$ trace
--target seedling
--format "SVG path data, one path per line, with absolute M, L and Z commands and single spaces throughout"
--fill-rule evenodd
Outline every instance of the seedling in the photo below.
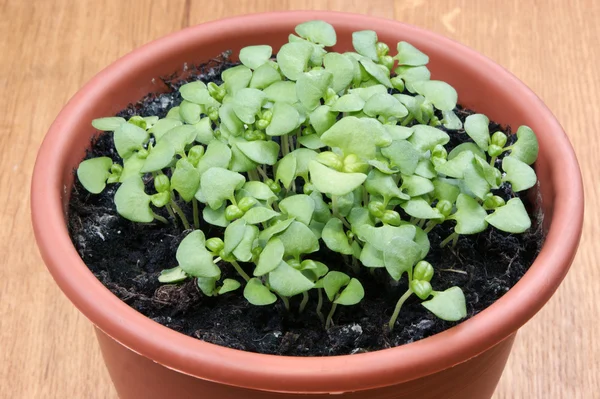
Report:
M 489 119 L 480 113 L 467 117 L 464 126 L 456 115 L 457 93 L 448 83 L 430 79 L 429 57 L 407 42 L 398 42 L 394 56 L 373 30 L 356 32 L 352 36 L 355 52 L 338 53 L 329 49 L 338 41 L 334 28 L 323 20 L 302 23 L 276 53 L 267 44 L 244 47 L 239 54 L 240 64 L 222 72 L 223 85 L 195 81 L 180 86 L 181 104 L 170 109 L 166 117 L 99 118 L 91 123 L 96 129 L 112 132 L 120 163 L 106 157 L 84 160 L 76 172 L 85 189 L 97 195 L 109 184 L 119 184 L 114 199 L 118 214 L 136 223 L 180 223 L 186 233 L 177 250 L 176 259 L 159 277 L 161 283 L 175 283 L 192 278 L 205 296 L 218 296 L 240 291 L 251 304 L 264 307 L 280 300 L 288 310 L 303 312 L 316 297 L 316 313 L 327 329 L 335 323 L 336 307 L 357 305 L 366 294 L 360 280 L 370 278 L 362 269 L 385 269 L 390 278 L 405 286 L 388 325 L 393 330 L 405 301 L 415 295 L 426 309 L 443 320 L 458 321 L 466 316 L 465 296 L 459 286 L 437 291 L 431 285 L 435 267 L 426 260 L 430 249 L 428 233 L 441 223 L 451 223 L 455 231 L 441 243 L 455 245 L 461 235 L 478 234 L 491 226 L 516 235 L 530 228 L 530 218 L 519 197 L 504 199 L 495 193 L 504 184 L 510 184 L 514 193 L 534 187 L 537 179 L 532 166 L 539 152 L 536 136 L 528 126 L 519 127 L 515 143 L 508 146 L 505 133 L 489 131 Z M 314 254 L 325 247 L 341 255 L 339 265 L 326 265 L 314 260 Z M 470 140 L 450 150 L 450 134 L 466 134 Z M 223 235 L 206 239 L 209 224 L 225 229 Z M 236 273 L 238 277 L 222 279 L 224 267 Z M 292 308 L 290 298 L 301 297 L 298 308 Z M 323 312 L 326 298 L 330 304 L 326 318 Z M 345 264 L 348 270 L 329 270 Z

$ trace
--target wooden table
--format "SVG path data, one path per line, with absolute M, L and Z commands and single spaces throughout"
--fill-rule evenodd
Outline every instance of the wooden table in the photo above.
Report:
M 593 174 L 600 150 L 598 123 L 600 49 L 598 45 L 600 4 L 597 0 L 507 0 L 503 1 L 465 0 L 365 0 L 361 1 L 239 0 L 101 0 L 0 0 L 0 128 L 0 207 L 2 226 L 0 232 L 0 398 L 112 398 L 116 397 L 88 322 L 59 291 L 46 270 L 35 246 L 29 218 L 29 183 L 37 149 L 48 127 L 67 100 L 92 76 L 119 57 L 149 41 L 188 26 L 237 14 L 288 9 L 328 9 L 363 13 L 395 19 L 427 28 L 469 45 L 506 67 L 531 87 L 547 104 L 562 123 L 576 149 L 583 171 L 587 196 L 586 217 L 580 250 L 572 270 L 554 298 L 519 334 L 514 350 L 497 392 L 496 398 L 600 398 L 600 346 L 598 330 L 600 316 L 598 251 L 595 243 L 600 237 L 599 198 L 599 174 Z

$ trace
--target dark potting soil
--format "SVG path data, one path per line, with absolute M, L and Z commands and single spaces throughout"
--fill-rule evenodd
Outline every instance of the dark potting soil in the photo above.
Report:
M 180 225 L 156 223 L 143 224 L 130 222 L 117 214 L 113 200 L 117 185 L 110 185 L 99 196 L 88 193 L 75 178 L 70 201 L 68 224 L 72 239 L 83 260 L 102 283 L 128 305 L 157 322 L 182 333 L 215 344 L 258 353 L 300 356 L 327 356 L 373 351 L 409 343 L 443 331 L 457 324 L 438 319 L 421 306 L 419 301 L 414 295 L 405 303 L 392 333 L 387 326 L 397 300 L 406 289 L 406 279 L 394 284 L 384 269 L 375 269 L 373 276 L 363 268 L 359 277 L 365 288 L 365 299 L 356 306 L 338 307 L 332 328 L 325 330 L 315 311 L 317 301 L 313 292 L 305 313 L 298 314 L 299 298 L 291 298 L 291 312 L 286 311 L 281 302 L 262 307 L 250 305 L 239 290 L 216 298 L 203 296 L 192 280 L 176 285 L 162 285 L 157 280 L 161 270 L 176 266 L 175 253 L 179 243 L 187 233 Z M 426 259 L 434 265 L 436 273 L 432 281 L 433 288 L 439 291 L 458 284 L 465 293 L 469 318 L 480 312 L 497 300 L 519 281 L 537 256 L 542 244 L 541 216 L 534 213 L 534 206 L 528 196 L 512 192 L 509 184 L 505 184 L 495 193 L 506 199 L 519 195 L 533 215 L 533 228 L 521 235 L 508 234 L 491 227 L 481 234 L 460 237 L 456 246 L 439 247 L 440 242 L 453 231 L 451 221 L 436 227 L 429 234 L 431 249 Z M 166 93 L 153 93 L 117 114 L 126 117 L 135 115 L 164 117 L 168 109 L 179 104 L 182 100 L 176 89 L 182 84 L 191 80 L 213 81 L 220 85 L 220 72 L 231 65 L 224 56 L 200 67 L 193 67 L 184 74 L 162 79 L 170 90 Z M 94 139 L 86 157 L 108 156 L 118 161 L 111 133 L 102 133 Z M 325 249 L 318 254 L 311 254 L 311 259 L 321 260 L 331 268 L 353 275 L 340 256 Z M 464 131 L 448 131 L 451 138 L 448 149 L 470 140 Z M 208 237 L 222 235 L 222 229 L 205 223 L 202 227 Z M 228 265 L 221 265 L 225 277 L 240 279 Z M 510 128 L 490 122 L 490 132 L 501 130 L 510 135 Z M 455 111 L 462 121 L 473 112 L 458 106 Z M 325 304 L 324 312 L 330 311 Z

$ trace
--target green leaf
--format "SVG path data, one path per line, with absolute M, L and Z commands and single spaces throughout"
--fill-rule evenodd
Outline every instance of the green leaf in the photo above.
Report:
M 351 60 L 346 55 L 333 52 L 331 53 L 327 53 L 323 58 L 323 63 L 326 71 L 329 71 L 333 76 L 332 87 L 336 93 L 339 93 L 346 89 L 352 82 L 354 75 L 354 66 Z
M 328 204 L 322 199 L 322 194 L 317 191 L 313 191 L 310 195 L 311 198 L 315 204 L 315 210 L 313 213 L 313 222 L 326 223 L 329 219 L 331 217 L 331 213 Z
M 310 162 L 316 159 L 318 154 L 314 151 L 306 148 L 298 148 L 292 152 L 292 153 L 296 159 L 296 176 L 302 176 L 308 183 L 308 178 L 309 166 Z
M 451 111 L 456 107 L 457 99 L 457 93 L 455 89 L 445 82 L 433 80 L 426 81 L 414 82 L 413 86 L 417 93 L 422 95 L 438 109 L 444 111 Z
M 278 220 L 272 225 L 260 232 L 259 237 L 259 245 L 263 246 L 275 235 L 280 233 L 284 231 L 294 222 L 293 218 L 285 220 Z
M 371 97 L 366 103 L 363 110 L 364 113 L 372 117 L 382 116 L 386 118 L 394 118 L 398 120 L 408 115 L 408 111 L 398 100 L 388 93 L 383 94 L 377 94 Z
M 437 172 L 441 174 L 459 179 L 463 179 L 465 170 L 468 166 L 473 161 L 474 157 L 473 153 L 470 151 L 462 151 L 457 155 L 453 158 L 449 160 L 445 163 L 439 165 L 435 168 Z
M 487 158 L 485 153 L 479 146 L 474 143 L 470 142 L 466 142 L 458 145 L 448 153 L 447 160 L 451 160 L 457 157 L 460 153 L 465 152 L 470 152 L 474 155 L 484 160 Z M 466 163 L 466 158 L 465 161 Z
M 285 255 L 297 258 L 302 254 L 305 254 L 315 252 L 319 250 L 319 245 L 318 240 L 309 228 L 301 222 L 293 221 L 287 229 L 286 229 L 278 236 L 285 248 Z
M 277 197 L 269 187 L 269 186 L 262 182 L 256 181 L 247 181 L 241 189 L 249 196 L 254 198 L 258 200 L 271 201 L 277 198 Z
M 405 200 L 410 198 L 402 192 L 391 175 L 385 174 L 373 168 L 369 173 L 365 183 L 365 188 L 367 192 L 373 195 L 381 195 L 387 203 L 391 198 L 397 198 Z
M 321 140 L 331 147 L 336 147 L 342 149 L 345 155 L 354 154 L 365 159 L 374 159 L 376 152 L 376 147 L 390 145 L 391 139 L 379 121 L 371 118 L 357 118 L 353 116 L 349 116 L 343 118 L 337 122 L 329 129 L 321 135 Z
M 434 188 L 434 198 L 441 200 L 446 200 L 453 204 L 457 200 L 460 190 L 458 186 L 454 184 L 449 183 L 447 179 L 438 178 L 432 181 Z
M 344 173 L 336 171 L 321 164 L 316 161 L 311 161 L 309 166 L 311 181 L 320 192 L 335 195 L 345 195 L 352 191 L 362 184 L 365 180 L 367 175 L 360 173 Z
M 397 238 L 401 238 L 410 241 L 414 240 L 416 233 L 416 227 L 411 224 L 404 224 L 400 226 L 385 225 L 378 227 L 374 227 L 370 226 L 361 230 L 360 239 L 369 243 L 374 246 L 374 248 L 380 251 L 385 251 L 388 246 L 392 244 L 390 243 Z
M 228 225 L 225 230 L 224 237 L 224 246 L 223 251 L 226 256 L 232 253 L 242 241 L 246 233 L 246 227 L 247 225 L 244 219 L 238 219 Z
M 390 241 L 383 251 L 384 257 L 384 261 L 386 269 L 392 278 L 397 281 L 401 278 L 403 273 L 411 271 L 415 263 L 419 260 L 420 252 L 420 246 L 411 240 L 403 237 L 397 237 Z
M 401 189 L 407 194 L 411 197 L 415 197 L 423 195 L 432 192 L 434 189 L 433 183 L 430 180 L 417 175 L 413 175 L 409 176 L 405 175 L 402 175 L 402 182 Z
M 207 87 L 205 83 L 201 81 L 194 81 L 183 85 L 178 89 L 183 99 L 197 104 L 204 104 L 207 98 L 206 95 L 210 96 L 208 93 Z
M 349 89 L 349 93 L 353 94 L 357 94 L 361 96 L 361 97 L 365 102 L 369 100 L 372 96 L 379 94 L 383 94 L 387 93 L 387 89 L 383 84 L 379 84 L 368 87 L 364 87 Z
M 427 255 L 430 249 L 430 242 L 428 236 L 428 234 L 422 229 L 418 227 L 416 227 L 416 232 L 413 241 L 418 244 L 420 248 L 420 252 L 419 259 L 424 259 Z
M 328 248 L 335 252 L 341 253 L 346 255 L 350 255 L 353 253 L 353 249 L 349 243 L 341 221 L 337 218 L 331 218 L 326 224 L 322 232 L 322 238 Z
M 422 219 L 438 219 L 444 217 L 437 208 L 432 208 L 428 202 L 421 198 L 414 198 L 401 205 L 402 209 L 410 216 Z
M 330 271 L 322 280 L 323 287 L 328 298 L 332 303 L 336 296 L 342 287 L 346 286 L 350 283 L 351 279 L 347 274 L 341 272 L 335 271 Z
M 229 223 L 225 216 L 225 203 L 222 207 L 215 210 L 209 207 L 203 207 L 203 219 L 208 223 L 216 226 L 223 227 L 227 227 Z
M 290 217 L 294 217 L 296 220 L 306 225 L 309 225 L 315 209 L 315 203 L 312 198 L 304 194 L 299 194 L 295 195 L 292 195 L 279 201 L 279 209 Z
M 244 233 L 242 239 L 232 252 L 235 257 L 240 261 L 245 262 L 249 262 L 252 258 L 253 254 L 252 253 L 253 246 L 255 241 L 258 237 L 259 231 L 258 227 L 251 225 L 246 225 Z
M 332 112 L 330 107 L 326 105 L 323 105 L 318 107 L 310 113 L 310 123 L 313 127 L 319 136 L 330 128 L 335 124 L 337 120 L 338 112 Z
M 99 118 L 92 120 L 92 126 L 97 129 L 101 131 L 114 131 L 119 128 L 122 124 L 127 123 L 125 119 L 121 117 L 106 117 L 102 118 Z
M 256 69 L 253 74 L 250 84 L 250 88 L 263 89 L 271 85 L 276 82 L 281 81 L 281 75 L 273 66 L 268 63 L 266 63 Z
M 168 110 L 167 114 L 165 117 L 165 119 L 176 120 L 183 123 L 179 110 L 179 106 L 176 106 Z
M 362 264 L 366 267 L 372 267 L 374 268 L 385 267 L 384 258 L 383 252 L 378 250 L 371 244 L 367 242 L 364 246 L 361 252 L 359 260 L 360 260 Z
M 334 303 L 342 305 L 349 306 L 357 304 L 363 299 L 365 294 L 364 289 L 360 281 L 353 277 L 348 284 L 338 297 L 334 302 Z
M 148 117 L 143 117 L 143 119 L 146 124 L 146 130 L 150 129 L 152 127 L 158 122 L 159 118 L 158 116 L 146 116 Z
M 309 134 L 311 135 L 302 136 L 297 140 L 300 144 L 307 148 L 314 150 L 326 147 L 326 144 L 322 142 L 318 135 L 316 134 Z
M 290 133 L 299 126 L 300 122 L 299 123 L 300 115 L 294 106 L 281 102 L 275 104 L 273 108 L 273 114 L 272 119 L 266 130 L 266 133 L 271 136 L 279 136 Z
M 252 224 L 257 224 L 265 222 L 273 218 L 274 217 L 279 216 L 279 213 L 268 208 L 259 206 L 250 209 L 244 214 L 243 218 L 247 223 Z
M 352 37 L 352 42 L 353 46 L 357 53 L 374 61 L 378 61 L 379 58 L 377 53 L 376 46 L 378 39 L 376 32 L 371 30 L 365 30 L 353 32 Z
M 333 27 L 327 22 L 320 20 L 314 20 L 305 22 L 296 26 L 295 30 L 298 35 L 315 43 L 321 44 L 325 46 L 334 46 L 337 40 L 336 33 Z
M 426 65 L 429 61 L 429 57 L 413 46 L 409 43 L 402 41 L 397 43 L 397 48 L 398 54 L 393 58 L 397 59 L 400 65 L 418 66 Z
M 487 216 L 485 220 L 490 224 L 500 230 L 511 233 L 518 234 L 523 233 L 531 227 L 531 221 L 527 212 L 522 202 L 519 198 L 512 198 L 504 205 L 498 208 L 491 214 Z
M 248 46 L 241 49 L 239 54 L 239 58 L 242 64 L 249 68 L 254 70 L 258 68 L 267 62 L 271 58 L 272 54 L 272 47 L 268 45 L 256 45 L 252 46 Z
M 214 209 L 220 208 L 225 200 L 234 200 L 234 191 L 241 188 L 245 182 L 244 176 L 238 173 L 219 167 L 212 167 L 201 175 L 201 187 L 204 195 L 209 206 Z
M 400 172 L 400 170 L 394 166 L 392 169 L 388 163 L 388 162 L 380 160 L 369 160 L 367 163 L 372 166 L 379 171 L 385 174 L 392 175 L 396 174 Z
M 290 43 L 304 43 L 310 45 L 312 49 L 312 52 L 310 57 L 308 66 L 322 66 L 323 58 L 326 53 L 326 50 L 324 50 L 323 46 L 306 40 L 302 38 L 292 34 L 291 33 L 288 37 Z
M 418 151 L 422 152 L 431 151 L 437 144 L 446 145 L 449 141 L 449 135 L 441 130 L 427 125 L 415 125 L 413 128 L 413 134 L 408 140 Z
M 241 138 L 231 137 L 229 141 L 230 143 L 232 154 L 232 159 L 229 168 L 231 171 L 238 172 L 246 172 L 257 169 L 258 164 L 245 155 L 245 153 L 240 150 L 239 145 L 247 142 Z
M 307 43 L 301 42 L 297 42 L 293 43 L 288 43 L 283 45 L 277 55 L 277 62 L 283 75 L 287 77 L 290 80 L 294 81 L 298 79 L 306 69 L 309 61 L 313 52 L 313 46 Z
M 256 267 L 254 271 L 254 276 L 261 276 L 266 274 L 276 269 L 278 265 L 282 262 L 285 249 L 282 242 L 278 238 L 274 237 L 269 240 L 261 253 Z
M 260 90 L 251 88 L 242 88 L 237 91 L 233 99 L 232 103 L 235 114 L 241 121 L 247 124 L 252 124 L 255 122 L 257 113 L 261 110 L 262 106 L 266 99 L 266 95 Z
M 465 119 L 464 128 L 465 132 L 467 133 L 482 150 L 487 151 L 489 144 L 490 140 L 489 127 L 489 119 L 485 115 L 481 114 L 474 114 L 469 116 Z
M 290 297 L 307 291 L 313 288 L 315 284 L 302 274 L 302 272 L 290 266 L 286 262 L 281 261 L 277 268 L 269 273 L 269 283 L 272 290 L 285 297 Z
M 230 148 L 225 144 L 217 140 L 215 140 L 208 144 L 205 154 L 198 163 L 197 168 L 198 172 L 202 175 L 205 172 L 212 167 L 227 168 L 229 164 L 232 157 L 232 153 Z
M 230 102 L 225 104 L 219 108 L 219 117 L 222 124 L 221 129 L 222 133 L 224 126 L 227 130 L 227 131 L 236 136 L 240 135 L 242 133 L 244 125 L 242 121 L 238 117 L 235 110 L 235 105 Z
M 455 228 L 456 233 L 465 235 L 479 233 L 487 228 L 487 223 L 486 221 L 487 213 L 479 203 L 474 199 L 462 193 L 458 196 L 456 203 L 457 211 L 447 219 L 453 219 L 457 222 Z
M 296 176 L 297 160 L 294 153 L 290 153 L 278 161 L 276 173 L 276 181 L 279 181 L 288 190 L 292 182 Z
M 467 314 L 465 298 L 462 290 L 458 287 L 452 287 L 442 292 L 433 292 L 434 297 L 430 300 L 422 302 L 423 306 L 439 318 L 448 321 L 457 321 L 463 319 Z
M 114 132 L 113 138 L 116 150 L 121 158 L 125 159 L 131 156 L 134 151 L 141 149 L 144 143 L 149 139 L 149 135 L 147 131 L 135 125 L 128 123 L 122 123 Z
M 276 295 L 271 292 L 268 288 L 263 285 L 259 278 L 253 278 L 249 280 L 244 289 L 243 295 L 247 299 L 250 304 L 257 306 L 263 306 L 273 304 L 277 299 Z
M 218 295 L 222 295 L 226 293 L 234 291 L 240 288 L 241 287 L 241 283 L 236 280 L 230 279 L 225 279 L 222 286 L 218 289 L 217 290 Z
M 169 131 L 178 126 L 182 126 L 182 122 L 178 120 L 165 118 L 166 119 L 161 119 L 156 122 L 148 131 L 153 134 L 157 142 L 161 139 L 164 134 Z
M 157 280 L 161 283 L 175 283 L 180 282 L 186 280 L 188 276 L 179 265 L 176 267 L 162 270 Z
M 238 90 L 248 87 L 252 77 L 252 71 L 247 67 L 243 65 L 239 65 L 224 70 L 221 75 L 226 90 L 228 94 L 232 95 L 236 94 Z
M 384 127 L 386 131 L 393 141 L 400 140 L 405 140 L 409 138 L 413 133 L 413 129 L 411 128 L 397 125 L 393 125 L 385 124 Z
M 123 161 L 123 169 L 119 178 L 119 182 L 123 182 L 130 177 L 135 176 L 140 176 L 143 172 L 143 167 L 145 163 L 145 160 L 141 158 L 137 155 L 135 155 L 128 158 Z
M 216 283 L 218 279 L 219 278 L 209 278 L 198 277 L 196 280 L 197 286 L 203 294 L 209 297 L 211 297 L 215 295 L 218 295 L 216 288 Z
M 437 176 L 437 173 L 432 163 L 427 159 L 421 159 L 418 163 L 414 173 L 420 176 L 431 180 Z
M 279 152 L 279 145 L 273 141 L 267 141 L 257 140 L 255 141 L 241 141 L 236 143 L 237 147 L 249 158 L 253 161 L 260 164 L 274 165 L 277 161 Z
M 298 75 L 296 85 L 296 93 L 299 100 L 305 108 L 309 111 L 316 109 L 320 104 L 320 100 L 324 97 L 333 79 L 331 72 L 324 70 L 311 70 L 311 71 Z
M 393 94 L 394 97 L 404 105 L 407 109 L 410 115 L 420 123 L 424 124 L 428 123 L 429 119 L 429 115 L 424 116 L 424 106 L 423 106 L 425 99 L 422 95 L 415 96 L 402 94 Z
M 490 191 L 490 186 L 487 181 L 485 177 L 482 169 L 474 158 L 470 163 L 467 164 L 464 173 L 464 180 L 469 190 L 479 198 L 483 200 Z
M 110 174 L 110 169 L 113 163 L 111 158 L 107 157 L 101 157 L 84 160 L 80 163 L 77 171 L 77 175 L 79 180 L 86 190 L 93 194 L 97 194 L 103 191 L 106 186 L 106 181 Z
M 347 94 L 342 96 L 331 105 L 331 110 L 339 112 L 356 112 L 362 110 L 365 105 L 365 101 L 358 94 L 354 93 L 352 94 Z
M 158 142 L 159 143 L 162 141 L 166 141 L 170 143 L 176 153 L 183 153 L 187 145 L 193 143 L 196 137 L 196 130 L 194 126 L 190 125 L 182 125 L 174 128 L 165 133 Z
M 131 221 L 136 222 L 148 223 L 154 221 L 154 215 L 150 207 L 151 196 L 147 195 L 144 190 L 144 184 L 140 176 L 133 176 L 124 181 L 118 189 L 115 194 L 114 200 L 118 214 Z
M 208 117 L 204 117 L 197 123 L 193 126 L 196 128 L 196 141 L 205 145 L 207 145 L 215 139 L 213 132 L 212 125 L 212 121 Z
M 179 109 L 181 117 L 185 123 L 192 124 L 198 123 L 200 120 L 200 114 L 204 111 L 203 107 L 197 104 L 184 100 L 183 100 L 181 104 Z
M 199 230 L 194 230 L 183 239 L 179 245 L 176 254 L 176 258 L 183 271 L 190 275 L 195 277 L 214 278 L 220 276 L 220 270 L 213 262 L 213 256 L 205 249 L 205 237 L 203 232 Z
M 420 153 L 413 144 L 406 140 L 394 140 L 390 146 L 381 148 L 381 153 L 391 161 L 392 165 L 396 166 L 404 175 L 413 175 L 416 169 L 420 158 Z
M 412 82 L 423 81 L 430 80 L 431 75 L 429 69 L 425 66 L 417 66 L 401 65 L 395 69 L 396 76 L 400 77 L 405 83 L 407 88 L 410 92 L 414 92 L 412 86 Z
M 359 61 L 366 71 L 370 75 L 376 80 L 383 85 L 388 88 L 393 88 L 389 77 L 389 72 L 386 68 L 382 68 L 377 64 L 374 63 L 371 59 L 365 58 L 361 58 Z M 386 71 L 383 70 L 386 69 Z
M 443 118 L 442 123 L 443 121 L 443 126 L 450 130 L 459 130 L 463 128 L 463 125 L 461 121 L 456 114 L 452 111 L 442 111 Z
M 177 191 L 184 201 L 189 202 L 192 200 L 200 185 L 200 174 L 194 166 L 185 159 L 181 159 L 177 163 L 175 170 L 171 178 L 171 188 Z
M 533 164 L 537 158 L 539 150 L 538 142 L 535 134 L 529 126 L 521 125 L 517 131 L 517 142 L 512 147 L 511 156 L 529 165 Z
M 296 93 L 296 86 L 295 82 L 289 81 L 280 81 L 272 84 L 263 90 L 264 94 L 266 95 L 268 100 L 277 103 L 282 103 L 293 104 L 298 101 Z

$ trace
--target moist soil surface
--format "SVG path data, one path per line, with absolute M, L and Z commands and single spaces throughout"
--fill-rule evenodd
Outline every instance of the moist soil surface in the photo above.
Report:
M 179 243 L 187 233 L 179 224 L 158 222 L 146 224 L 133 223 L 117 215 L 113 198 L 118 185 L 110 185 L 99 196 L 88 193 L 75 178 L 69 209 L 69 230 L 74 244 L 83 260 L 99 280 L 125 303 L 155 321 L 181 333 L 218 345 L 259 353 L 299 356 L 328 356 L 374 351 L 405 344 L 436 334 L 458 324 L 437 319 L 423 307 L 414 295 L 405 303 L 393 331 L 389 331 L 387 324 L 397 301 L 406 289 L 405 277 L 397 283 L 392 282 L 384 269 L 376 269 L 373 275 L 364 267 L 358 277 L 365 287 L 365 297 L 360 304 L 348 307 L 339 306 L 334 319 L 334 326 L 326 331 L 316 314 L 316 296 L 313 292 L 305 312 L 298 315 L 299 298 L 291 298 L 291 313 L 285 309 L 281 301 L 262 307 L 250 305 L 239 291 L 216 297 L 207 297 L 200 293 L 194 280 L 175 285 L 163 285 L 158 282 L 159 271 L 176 266 L 175 254 Z M 452 232 L 452 221 L 438 226 L 429 233 L 431 249 L 426 259 L 437 269 L 431 285 L 439 291 L 455 285 L 460 286 L 465 294 L 469 319 L 497 300 L 519 281 L 537 256 L 543 241 L 540 215 L 534 215 L 532 229 L 521 235 L 510 235 L 491 227 L 479 234 L 460 237 L 456 246 L 439 247 L 440 242 Z M 127 118 L 134 115 L 164 117 L 169 109 L 182 102 L 177 90 L 181 84 L 198 79 L 220 84 L 220 71 L 232 65 L 224 55 L 207 64 L 189 69 L 185 75 L 175 75 L 162 79 L 169 90 L 165 93 L 153 93 L 117 114 Z M 87 157 L 108 156 L 119 162 L 111 133 L 102 133 L 94 138 Z M 313 259 L 322 261 L 333 270 L 340 270 L 355 276 L 339 254 L 322 249 Z M 530 211 L 535 209 L 528 196 L 512 192 L 508 183 L 494 193 L 508 199 L 519 195 Z M 448 131 L 451 138 L 447 151 L 470 138 L 463 131 Z M 222 236 L 222 229 L 205 223 L 202 227 L 207 237 Z M 241 279 L 229 265 L 221 265 L 224 277 Z M 490 132 L 501 130 L 510 135 L 510 128 L 490 122 Z M 458 106 L 455 111 L 462 121 L 473 112 Z M 329 312 L 329 304 L 324 304 L 324 313 Z M 157 212 L 168 218 L 167 213 Z M 515 138 L 509 135 L 509 143 Z

